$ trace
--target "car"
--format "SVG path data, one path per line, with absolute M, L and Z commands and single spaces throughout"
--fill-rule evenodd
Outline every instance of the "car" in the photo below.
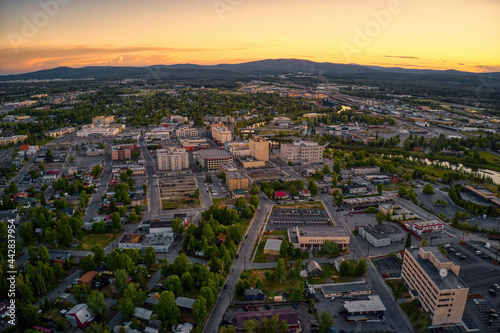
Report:
M 271 306 L 268 304 L 267 303 L 266 308 L 267 310 L 271 310 Z
M 493 283 L 493 285 L 492 286 L 496 289 L 500 289 L 500 287 L 497 283 Z
M 448 243 L 444 245 L 445 250 L 446 249 L 451 247 L 451 244 Z
M 245 306 L 245 310 L 247 311 L 251 311 L 250 310 L 248 306 Z
M 293 306 L 294 309 L 297 309 L 298 307 L 296 303 L 294 303 Z
M 488 260 L 489 258 L 489 256 L 487 255 L 483 255 L 483 259 Z
M 460 251 L 459 253 L 458 251 L 456 254 L 457 257 L 460 257 L 461 255 Z
M 476 251 L 475 253 L 476 255 L 480 255 L 483 253 L 480 251 Z
M 498 318 L 498 314 L 494 313 L 491 313 L 489 314 L 490 318 Z
M 334 302 L 335 298 L 336 297 L 331 297 L 330 301 L 333 302 Z
M 312 322 L 311 325 L 311 327 L 319 327 L 319 323 L 315 322 Z
M 259 309 L 256 305 L 254 308 L 255 311 L 259 311 Z
M 490 309 L 486 310 L 487 315 L 488 314 L 492 313 L 496 313 L 496 310 L 494 309 Z
M 496 296 L 497 294 L 495 290 L 491 289 L 489 289 L 488 292 L 490 294 L 493 296 Z
M 468 258 L 464 255 L 463 255 L 459 258 L 463 260 L 467 259 Z

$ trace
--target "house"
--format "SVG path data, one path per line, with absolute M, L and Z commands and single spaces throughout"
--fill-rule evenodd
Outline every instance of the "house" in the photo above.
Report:
M 76 327 L 83 329 L 91 325 L 94 320 L 94 316 L 91 312 L 87 304 L 77 304 L 71 309 L 66 313 L 66 318 L 71 325 L 71 326 Z
M 352 195 L 368 193 L 369 189 L 366 184 L 353 184 L 349 186 L 345 186 L 344 189 L 345 192 Z
M 279 255 L 280 250 L 281 246 L 282 240 L 278 239 L 267 239 L 263 252 L 264 254 L 275 255 Z
M 134 310 L 134 317 L 141 320 L 142 321 L 148 321 L 151 317 L 153 313 L 153 311 L 148 310 L 144 308 L 139 307 L 135 307 Z
M 289 195 L 284 191 L 276 191 L 274 194 L 275 201 L 276 200 L 281 200 L 288 199 L 289 197 Z
M 0 221 L 3 222 L 7 222 L 10 220 L 14 220 L 14 224 L 18 224 L 20 219 L 19 214 L 17 210 L 7 210 L 3 211 L 0 211 Z
M 251 289 L 245 289 L 244 294 L 245 299 L 250 300 L 260 300 L 265 299 L 265 294 L 263 293 L 261 289 L 253 288 L 249 288 Z
M 90 286 L 94 278 L 98 273 L 97 271 L 90 271 L 82 275 L 78 281 L 78 284 L 81 285 L 85 284 L 89 286 Z
M 311 260 L 307 265 L 307 272 L 309 276 L 319 277 L 323 275 L 323 270 L 319 264 L 319 263 L 313 260 Z
M 192 312 L 193 309 L 193 305 L 195 301 L 195 299 L 184 297 L 178 297 L 175 301 L 181 311 L 186 312 Z

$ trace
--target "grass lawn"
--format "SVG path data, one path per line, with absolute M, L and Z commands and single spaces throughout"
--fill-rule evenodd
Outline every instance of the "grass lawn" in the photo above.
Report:
M 500 163 L 500 157 L 490 152 L 483 151 L 479 151 L 479 153 L 480 157 L 485 159 L 489 162 L 488 163 L 499 165 Z
M 430 324 L 430 318 L 426 314 L 422 312 L 420 305 L 412 302 L 407 303 L 400 304 L 403 310 L 407 315 L 413 328 L 419 333 L 423 333 L 427 332 L 427 328 Z
M 54 138 L 45 138 L 47 139 L 39 140 L 41 139 L 37 140 L 36 141 L 36 145 L 41 147 L 42 146 L 54 140 Z
M 272 208 L 274 209 L 278 208 L 293 209 L 318 209 L 325 210 L 325 209 L 322 202 L 320 201 L 315 201 L 311 202 L 302 202 L 290 204 L 286 204 L 276 205 Z
M 118 238 L 122 233 L 121 231 L 115 231 L 111 233 L 96 234 L 88 233 L 83 235 L 79 245 L 73 248 L 75 250 L 90 250 L 95 244 L 100 244 L 105 247 Z
M 263 281 L 264 287 L 262 288 L 264 292 L 267 296 L 275 296 L 281 294 L 281 292 L 289 291 L 297 288 L 303 280 L 299 277 L 289 278 L 282 283 L 277 279 L 273 281 L 266 280 L 265 273 L 267 270 L 271 273 L 275 273 L 275 269 L 271 269 L 259 269 L 249 270 L 243 271 L 248 275 L 248 280 L 251 286 L 255 286 L 255 283 L 258 277 Z
M 401 279 L 390 279 L 384 281 L 388 284 L 396 298 L 409 298 L 410 296 L 409 292 L 405 285 L 402 283 Z

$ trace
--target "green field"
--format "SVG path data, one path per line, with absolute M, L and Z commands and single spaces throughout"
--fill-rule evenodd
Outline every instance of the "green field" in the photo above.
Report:
M 111 233 L 95 234 L 90 234 L 90 233 L 83 235 L 79 245 L 73 248 L 75 250 L 90 250 L 94 245 L 99 244 L 105 247 L 118 238 L 122 233 L 121 231 L 116 231 Z
M 394 296 L 397 298 L 409 298 L 410 296 L 408 289 L 406 287 L 401 280 L 402 279 L 390 279 L 384 281 L 388 284 L 392 291 Z
M 419 304 L 412 301 L 413 302 L 405 303 L 401 304 L 401 308 L 404 310 L 407 315 L 413 328 L 419 333 L 423 333 L 427 332 L 427 327 L 431 324 L 429 317 L 424 313 L 423 313 L 421 308 Z

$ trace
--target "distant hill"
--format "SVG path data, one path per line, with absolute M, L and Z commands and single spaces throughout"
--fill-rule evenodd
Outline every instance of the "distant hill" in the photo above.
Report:
M 61 67 L 20 74 L 0 76 L 0 82 L 22 80 L 65 79 L 95 79 L 99 80 L 133 78 L 166 78 L 177 79 L 203 77 L 207 78 L 240 77 L 251 75 L 258 75 L 281 74 L 302 72 L 347 78 L 371 80 L 388 79 L 408 79 L 408 75 L 421 81 L 454 82 L 454 83 L 467 82 L 467 85 L 480 84 L 480 78 L 484 77 L 492 85 L 500 85 L 500 73 L 474 73 L 451 70 L 408 69 L 396 67 L 365 66 L 353 64 L 320 63 L 306 60 L 294 59 L 269 59 L 237 64 L 221 64 L 208 66 L 191 64 L 159 65 L 144 67 L 130 67 L 92 66 L 79 68 Z

